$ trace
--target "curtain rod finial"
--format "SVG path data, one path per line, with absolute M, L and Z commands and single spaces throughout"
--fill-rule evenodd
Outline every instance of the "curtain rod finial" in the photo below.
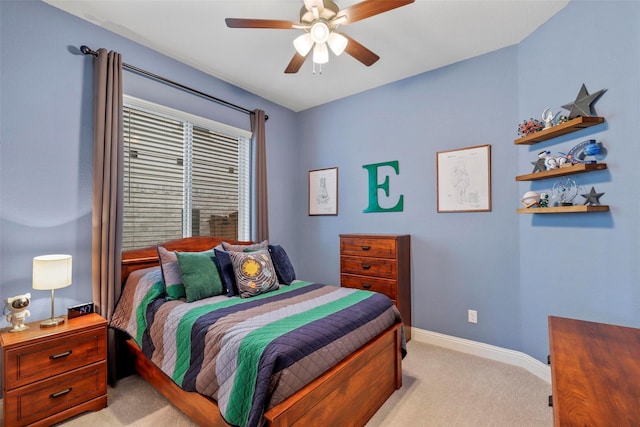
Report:
M 84 54 L 86 55 L 91 54 L 95 54 L 95 52 L 91 50 L 88 46 L 84 45 L 83 44 L 80 48 L 80 51 Z

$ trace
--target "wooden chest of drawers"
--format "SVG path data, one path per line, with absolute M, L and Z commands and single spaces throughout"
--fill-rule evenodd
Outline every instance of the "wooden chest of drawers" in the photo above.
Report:
M 394 301 L 402 316 L 407 341 L 411 339 L 411 284 L 410 261 L 410 235 L 344 234 L 340 234 L 340 256 L 341 286 L 369 290 L 385 294 Z
M 3 378 L 3 415 L 4 426 L 48 426 L 88 410 L 99 410 L 107 406 L 107 382 L 106 345 L 107 321 L 97 314 L 90 314 L 66 321 L 60 326 L 40 329 L 39 322 L 29 322 L 30 329 L 14 333 L 3 330 L 0 336 L 2 348 Z

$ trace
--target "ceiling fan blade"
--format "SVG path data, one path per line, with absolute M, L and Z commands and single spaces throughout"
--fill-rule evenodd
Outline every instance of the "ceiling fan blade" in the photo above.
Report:
M 386 1 L 374 0 L 366 0 L 341 10 L 338 14 L 338 16 L 346 16 L 346 20 L 341 23 L 344 25 L 350 24 L 394 9 L 400 7 L 413 3 L 416 0 L 390 0 Z
M 300 22 L 281 20 L 259 19 L 228 18 L 224 19 L 229 28 L 255 28 L 278 29 L 292 29 L 297 28 L 293 26 L 300 26 Z
M 365 65 L 370 66 L 380 59 L 380 57 L 364 46 L 347 35 L 342 33 L 337 33 L 347 38 L 348 42 L 346 47 L 344 51 Z
M 305 7 L 307 11 L 312 12 L 314 6 L 315 7 L 316 7 L 319 13 L 322 13 L 324 9 L 324 4 L 323 0 L 304 0 Z
M 308 55 L 304 56 L 296 52 L 284 72 L 287 73 L 297 73 L 305 61 Z

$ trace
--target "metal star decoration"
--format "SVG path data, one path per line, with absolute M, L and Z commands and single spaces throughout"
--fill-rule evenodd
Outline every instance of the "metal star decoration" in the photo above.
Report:
M 587 194 L 582 194 L 580 195 L 586 199 L 584 205 L 600 205 L 600 203 L 599 198 L 606 193 L 597 193 L 594 188 L 593 185 L 589 193 Z
M 545 163 L 545 159 L 541 158 L 543 159 L 539 159 L 535 162 L 531 162 L 532 166 L 533 164 L 534 166 L 532 173 L 534 173 L 541 172 L 546 170 Z
M 580 116 L 587 117 L 592 116 L 592 106 L 607 89 L 600 90 L 595 93 L 590 95 L 587 91 L 585 84 L 583 83 L 578 95 L 577 94 L 576 100 L 571 103 L 562 106 L 562 108 L 569 110 L 569 118 L 572 119 Z

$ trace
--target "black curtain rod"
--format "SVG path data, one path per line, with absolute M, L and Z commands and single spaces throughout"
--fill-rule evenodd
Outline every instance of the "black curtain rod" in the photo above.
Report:
M 147 71 L 123 62 L 122 64 L 123 68 L 170 85 L 195 94 L 225 106 L 250 115 L 255 114 L 253 111 L 205 93 L 168 79 Z M 79 50 L 84 54 L 96 56 L 98 55 L 97 51 L 94 51 L 85 45 L 82 45 Z M 268 116 L 265 114 L 265 120 L 268 120 Z

